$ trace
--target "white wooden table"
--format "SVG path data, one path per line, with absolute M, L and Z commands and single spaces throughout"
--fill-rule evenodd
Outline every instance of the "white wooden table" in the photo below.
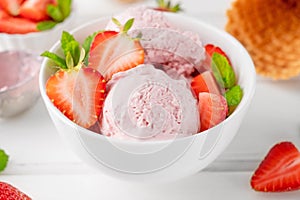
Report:
M 272 145 L 278 142 L 285 140 L 291 141 L 300 148 L 300 79 L 296 78 L 292 80 L 274 82 L 258 76 L 257 90 L 251 107 L 235 139 L 221 156 L 203 171 L 193 176 L 177 182 L 166 184 L 146 185 L 128 182 L 123 182 L 106 176 L 88 166 L 76 157 L 63 142 L 60 138 L 41 100 L 29 111 L 14 118 L 0 121 L 0 148 L 5 149 L 10 156 L 10 161 L 5 171 L 0 174 L 0 181 L 6 181 L 14 185 L 35 199 L 49 200 L 62 199 L 121 199 L 126 200 L 143 199 L 147 200 L 160 199 L 241 199 L 246 200 L 251 199 L 300 199 L 300 191 L 276 194 L 267 194 L 254 192 L 249 185 L 249 180 L 254 170 Z M 182 0 L 186 14 L 196 17 L 222 29 L 226 22 L 225 11 L 229 6 L 231 0 L 216 0 L 209 2 L 205 0 Z M 120 5 L 110 0 L 77 0 L 78 15 L 74 27 L 82 23 L 104 15 L 111 15 L 123 9 L 129 5 Z

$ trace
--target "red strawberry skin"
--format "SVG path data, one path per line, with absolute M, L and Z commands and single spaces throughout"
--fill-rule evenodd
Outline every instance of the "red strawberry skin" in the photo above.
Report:
M 36 23 L 26 19 L 11 17 L 7 17 L 9 18 L 0 19 L 0 32 L 11 34 L 24 34 L 32 32 L 37 32 L 37 25 Z
M 208 53 L 209 59 L 212 57 L 213 53 L 218 53 L 226 57 L 229 63 L 231 63 L 230 59 L 228 57 L 224 51 L 219 47 L 212 44 L 208 44 L 204 46 L 206 47 L 205 48 L 207 55 Z
M 109 39 L 119 34 L 118 32 L 114 31 L 104 31 L 106 32 L 101 32 L 96 35 L 90 49 L 90 51 L 93 51 L 95 48 L 96 47 L 101 43 L 105 42 L 104 41 Z
M 223 50 L 219 47 L 217 46 L 212 45 L 214 44 L 207 44 L 206 46 L 205 44 L 205 49 L 207 54 L 211 57 L 213 54 L 214 53 L 218 53 L 226 57 L 227 57 L 227 56 Z
M 199 93 L 199 101 L 198 105 L 200 116 L 200 120 L 201 126 L 200 131 L 204 131 L 215 126 L 223 121 L 226 117 L 228 112 L 228 108 L 226 99 L 221 95 L 204 92 L 200 92 L 202 93 Z
M 105 80 L 110 80 L 113 74 L 130 69 L 144 63 L 144 51 L 139 41 L 138 40 L 134 40 L 125 35 L 121 33 L 116 34 L 116 32 L 110 31 L 107 31 L 100 33 L 96 36 L 94 41 L 91 46 L 91 49 L 89 55 L 89 62 L 88 67 L 90 67 L 97 70 L 104 76 Z
M 52 3 L 54 1 L 50 0 L 26 0 L 21 6 L 19 12 L 20 16 L 34 21 L 41 21 L 49 19 L 49 17 L 47 14 L 47 5 Z
M 4 182 L 0 182 L 0 200 L 31 200 L 31 198 L 16 188 L 9 184 Z
M 97 121 L 100 114 L 102 110 L 102 106 L 104 101 L 106 84 L 103 78 L 99 72 L 93 69 L 89 68 L 82 68 L 81 70 L 77 71 L 74 70 L 66 72 L 61 70 L 57 72 L 52 76 L 48 80 L 46 84 L 46 92 L 48 96 L 53 103 L 64 115 L 77 124 L 85 128 L 89 128 L 91 126 Z
M 269 152 L 265 158 L 261 163 L 258 168 L 254 173 L 251 179 L 251 185 L 253 189 L 257 191 L 268 192 L 279 192 L 290 191 L 300 189 L 300 154 L 297 148 L 290 142 L 281 142 L 272 147 Z

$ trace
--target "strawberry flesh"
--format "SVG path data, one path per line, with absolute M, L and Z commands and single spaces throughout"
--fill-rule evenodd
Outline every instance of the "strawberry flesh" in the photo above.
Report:
M 194 78 L 193 79 L 191 83 L 191 86 L 194 93 L 197 97 L 200 92 L 207 92 L 220 95 L 221 93 L 220 89 L 212 73 L 213 72 L 207 71 L 204 72 L 198 75 Z
M 200 131 L 204 131 L 215 126 L 220 123 L 226 118 L 228 110 L 226 99 L 221 95 L 204 92 L 200 92 L 202 93 L 199 93 L 199 101 L 198 105 L 200 116 L 200 121 L 201 127 Z
M 52 3 L 54 1 L 50 0 L 26 0 L 21 6 L 19 12 L 20 12 L 20 16 L 34 21 L 41 21 L 49 19 L 49 17 L 47 14 L 47 5 Z
M 300 189 L 300 153 L 296 147 L 290 142 L 281 142 L 272 147 L 269 152 L 265 158 L 261 163 L 258 168 L 254 173 L 251 179 L 251 185 L 253 189 L 257 191 L 270 192 L 279 192 L 295 190 Z
M 9 15 L 16 16 L 19 14 L 19 9 L 22 2 L 23 1 L 17 0 L 0 0 L 0 8 L 1 8 L 6 11 Z
M 137 66 L 144 63 L 144 51 L 139 41 L 138 40 L 134 40 L 130 38 L 126 35 L 121 33 L 116 34 L 116 32 L 108 31 L 104 31 L 106 32 L 99 33 L 95 38 L 94 42 L 92 43 L 91 48 L 89 55 L 89 62 L 88 67 L 90 67 L 97 70 L 104 76 L 105 80 L 111 79 L 112 75 L 118 72 L 127 70 Z
M 91 126 L 97 121 L 102 109 L 103 101 L 104 103 L 105 91 L 106 85 L 104 79 L 99 72 L 93 69 L 89 68 L 83 68 L 78 71 L 73 70 L 69 71 L 60 70 L 49 78 L 46 84 L 46 91 L 48 96 L 53 103 L 64 115 L 77 124 L 85 128 L 89 128 Z
M 19 190 L 13 186 L 5 182 L 0 182 L 0 200 L 31 200 L 31 198 L 27 195 Z

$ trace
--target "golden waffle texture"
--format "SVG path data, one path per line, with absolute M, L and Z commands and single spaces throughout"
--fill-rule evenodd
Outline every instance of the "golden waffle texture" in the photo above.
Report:
M 232 3 L 232 7 L 227 11 L 228 21 L 226 26 L 226 30 L 235 37 L 243 44 L 250 54 L 254 62 L 258 74 L 277 80 L 280 79 L 288 79 L 296 76 L 300 74 L 300 0 L 237 0 Z

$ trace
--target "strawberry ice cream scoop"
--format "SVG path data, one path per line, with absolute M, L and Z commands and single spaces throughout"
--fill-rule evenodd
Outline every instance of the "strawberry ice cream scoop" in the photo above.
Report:
M 173 139 L 179 137 L 189 136 L 198 132 L 199 128 L 199 113 L 197 107 L 197 102 L 192 93 L 186 80 L 176 80 L 171 78 L 163 71 L 155 68 L 151 65 L 141 65 L 124 72 L 120 72 L 114 75 L 108 83 L 108 89 L 109 91 L 103 106 L 103 115 L 101 121 L 101 133 L 104 135 L 122 139 L 145 140 L 154 140 Z
M 195 69 L 199 70 L 203 60 L 205 59 L 205 51 L 198 34 L 190 31 L 182 30 L 170 22 L 164 12 L 154 10 L 146 6 L 135 6 L 137 7 L 132 7 L 120 14 L 114 17 L 123 25 L 128 19 L 134 18 L 134 22 L 129 32 L 132 37 L 135 37 L 141 33 L 142 38 L 140 41 L 142 46 L 145 50 L 145 63 L 156 63 L 164 65 L 164 69 L 168 74 L 173 72 L 171 70 L 176 70 L 179 75 L 185 75 L 187 78 Z M 106 25 L 106 30 L 114 30 L 119 31 L 119 27 L 111 21 Z

